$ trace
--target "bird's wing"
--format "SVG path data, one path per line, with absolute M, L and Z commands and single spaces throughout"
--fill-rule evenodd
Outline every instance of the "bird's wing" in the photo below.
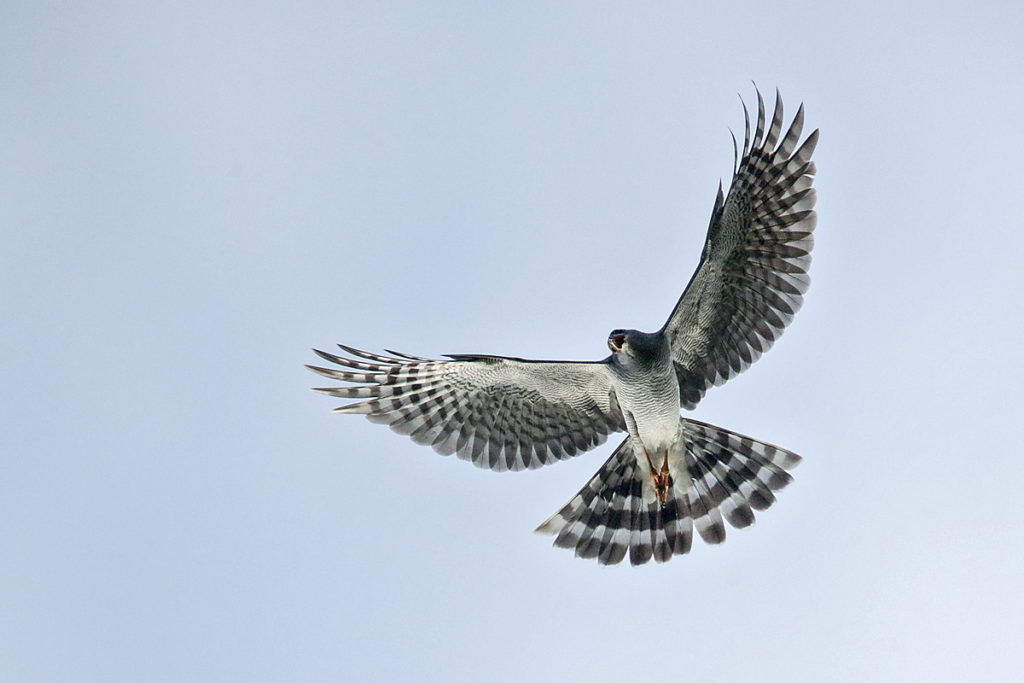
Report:
M 758 91 L 758 116 L 752 137 L 749 116 L 744 105 L 745 133 L 742 156 L 738 158 L 727 197 L 719 189 L 700 263 L 662 330 L 668 337 L 679 382 L 682 406 L 692 409 L 710 386 L 720 384 L 744 370 L 772 345 L 800 307 L 809 282 L 808 270 L 815 226 L 815 190 L 811 187 L 816 169 L 811 157 L 819 137 L 815 129 L 798 148 L 804 117 L 802 104 L 780 142 L 784 106 L 777 92 L 772 121 L 765 132 L 766 113 L 763 99 Z
M 432 360 L 389 351 L 389 357 L 339 345 L 351 358 L 314 350 L 324 359 L 344 369 L 307 366 L 316 373 L 351 385 L 314 389 L 321 393 L 347 399 L 367 399 L 338 407 L 335 412 L 365 414 L 371 421 L 385 424 L 444 455 L 454 454 L 481 467 L 499 471 L 531 469 L 582 453 L 602 443 L 610 433 L 626 428 L 615 396 L 612 376 L 605 362 L 589 363 L 527 360 L 494 356 L 472 355 L 448 356 L 449 360 Z

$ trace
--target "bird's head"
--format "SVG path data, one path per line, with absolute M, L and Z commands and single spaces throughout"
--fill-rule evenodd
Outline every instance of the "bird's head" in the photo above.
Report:
M 630 330 L 615 329 L 609 334 L 608 341 L 608 346 L 613 353 L 623 352 L 628 342 L 629 334 L 634 331 Z
M 608 345 L 614 357 L 621 361 L 637 362 L 644 365 L 657 361 L 663 353 L 667 353 L 667 343 L 663 335 L 659 333 L 646 333 L 630 329 L 616 329 L 609 334 Z

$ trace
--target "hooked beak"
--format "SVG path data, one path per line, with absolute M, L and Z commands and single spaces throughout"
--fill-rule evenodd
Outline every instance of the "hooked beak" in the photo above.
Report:
M 608 345 L 611 350 L 615 352 L 621 351 L 627 337 L 623 334 L 616 334 L 609 337 L 608 341 Z

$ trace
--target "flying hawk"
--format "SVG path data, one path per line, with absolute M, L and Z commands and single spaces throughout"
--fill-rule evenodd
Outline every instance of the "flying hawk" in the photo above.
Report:
M 595 362 L 542 361 L 487 355 L 449 355 L 442 361 L 389 351 L 382 355 L 340 345 L 347 357 L 314 350 L 321 358 L 344 369 L 306 366 L 322 376 L 350 384 L 314 390 L 331 396 L 359 400 L 336 408 L 336 412 L 363 415 L 438 451 L 496 471 L 532 469 L 580 454 L 600 444 L 613 432 L 626 431 L 628 436 L 578 494 L 536 530 L 554 536 L 554 544 L 605 564 L 616 564 L 627 556 L 633 565 L 689 552 L 694 530 L 710 545 L 725 540 L 725 520 L 738 529 L 754 523 L 754 510 L 764 510 L 775 501 L 774 493 L 792 481 L 788 471 L 801 460 L 795 453 L 716 426 L 682 417 L 680 408 L 693 409 L 709 387 L 722 383 L 746 369 L 779 337 L 800 306 L 809 284 L 808 270 L 816 222 L 813 153 L 819 136 L 816 129 L 799 145 L 804 119 L 803 105 L 782 137 L 783 105 L 777 90 L 775 108 L 766 130 L 766 109 L 759 91 L 757 119 L 751 134 L 750 117 L 744 104 L 745 132 L 741 155 L 734 135 L 734 169 L 728 195 L 719 188 L 699 265 L 663 328 L 651 333 L 619 328 L 608 336 L 609 357 Z

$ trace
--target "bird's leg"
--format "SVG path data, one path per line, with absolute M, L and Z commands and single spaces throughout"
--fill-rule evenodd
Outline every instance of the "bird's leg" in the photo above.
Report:
M 649 466 L 651 476 L 659 503 L 664 506 L 667 502 L 669 489 L 672 483 L 668 463 L 668 449 L 666 449 L 663 463 L 660 471 L 656 469 L 645 446 L 644 448 L 645 455 Z
M 666 448 L 662 467 L 656 482 L 656 489 L 660 503 L 664 506 L 667 502 L 668 496 L 672 481 L 669 468 L 668 459 L 669 452 Z
M 652 478 L 656 477 L 657 472 L 645 445 L 643 448 L 649 467 Z

